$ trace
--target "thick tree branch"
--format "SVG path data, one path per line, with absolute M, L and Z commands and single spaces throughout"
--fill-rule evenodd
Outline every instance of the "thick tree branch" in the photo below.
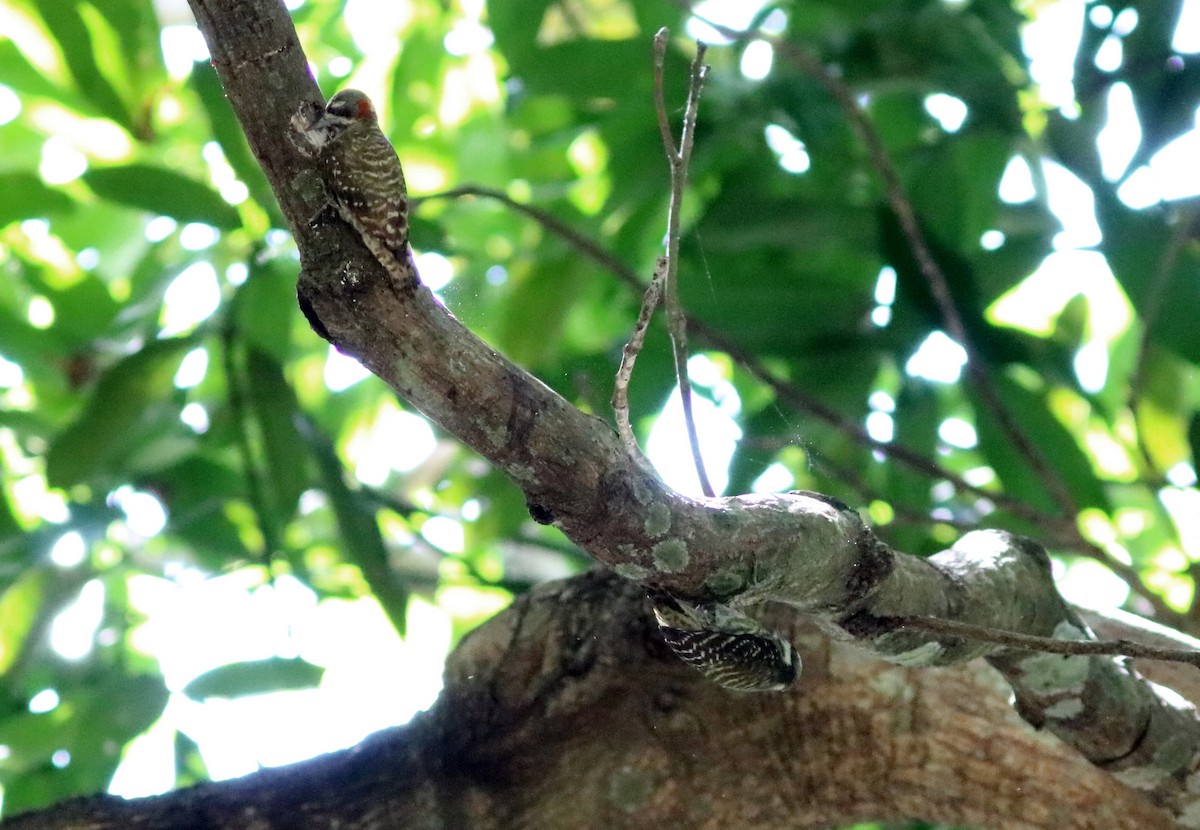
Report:
M 1110 657 L 1040 655 L 896 629 L 889 617 L 931 616 L 1067 640 L 1088 636 L 1088 631 L 1055 591 L 1045 551 L 1028 540 L 996 532 L 969 533 L 953 548 L 926 561 L 889 550 L 844 505 L 812 492 L 693 500 L 671 491 L 633 460 L 609 425 L 583 413 L 472 335 L 423 287 L 399 294 L 351 229 L 338 222 L 310 225 L 305 221 L 322 206 L 323 192 L 288 139 L 288 117 L 317 95 L 285 11 L 280 3 L 191 0 L 220 76 L 295 233 L 303 267 L 298 290 L 302 308 L 318 332 L 360 361 L 427 416 L 484 456 L 522 488 L 535 520 L 554 524 L 589 553 L 627 578 L 696 600 L 717 600 L 742 606 L 769 600 L 789 605 L 839 637 L 852 637 L 891 659 L 916 666 L 946 665 L 984 654 L 1013 687 L 1022 716 L 1069 743 L 1093 763 L 1119 775 L 1180 815 L 1199 810 L 1189 782 L 1200 750 L 1200 729 L 1191 710 L 1148 686 L 1121 661 Z
M 808 629 L 789 630 L 808 655 L 802 687 L 780 695 L 738 695 L 721 690 L 678 661 L 660 641 L 639 588 L 610 574 L 596 572 L 539 587 L 467 637 L 448 662 L 445 691 L 435 707 L 406 727 L 377 734 L 351 750 L 238 779 L 131 802 L 109 797 L 80 799 L 10 820 L 5 830 L 209 830 L 298 827 L 373 830 L 382 828 L 597 830 L 601 828 L 795 830 L 919 817 L 942 824 L 1029 830 L 1166 830 L 1177 825 L 1164 813 L 1069 749 L 1031 730 L 1005 703 L 998 677 L 979 662 L 951 669 L 913 670 L 884 663 Z
M 687 327 L 712 348 L 726 352 L 761 382 L 768 386 L 789 406 L 830 426 L 854 442 L 936 480 L 948 480 L 958 491 L 984 498 L 1010 513 L 1064 537 L 1069 533 L 1073 542 L 1078 536 L 1073 524 L 1005 494 L 971 484 L 949 469 L 896 441 L 886 442 L 872 438 L 866 429 L 806 393 L 794 384 L 778 376 L 754 355 L 703 321 L 688 316 Z M 438 199 L 476 197 L 494 200 L 529 218 L 611 273 L 631 289 L 644 293 L 648 287 L 633 269 L 591 238 L 572 227 L 544 209 L 516 200 L 503 191 L 476 185 L 463 185 L 412 199 L 414 205 Z
M 1188 621 L 1166 603 L 1160 595 L 1150 589 L 1136 569 L 1122 562 L 1097 545 L 1082 537 L 1075 522 L 1057 515 L 1047 514 L 1035 507 L 1001 492 L 995 492 L 973 485 L 954 472 L 897 441 L 884 442 L 873 438 L 862 425 L 847 418 L 802 390 L 795 384 L 780 377 L 753 354 L 703 321 L 688 318 L 687 327 L 712 348 L 725 352 L 761 382 L 770 387 L 781 400 L 791 407 L 832 427 L 860 446 L 866 447 L 933 479 L 949 481 L 959 491 L 986 499 L 999 508 L 1041 528 L 1049 544 L 1060 550 L 1069 550 L 1101 562 L 1129 584 L 1132 589 L 1153 608 L 1157 619 L 1181 625 Z M 502 191 L 480 186 L 465 185 L 412 200 L 417 204 L 434 199 L 472 197 L 492 199 L 531 219 L 610 272 L 631 289 L 649 292 L 649 288 L 632 269 L 596 242 L 543 209 L 515 200 Z M 840 470 L 834 475 L 856 488 L 858 482 L 844 470 Z M 622 436 L 627 446 L 635 446 L 636 442 Z M 928 524 L 930 517 L 925 516 L 920 519 Z M 618 409 L 618 430 L 622 428 Z

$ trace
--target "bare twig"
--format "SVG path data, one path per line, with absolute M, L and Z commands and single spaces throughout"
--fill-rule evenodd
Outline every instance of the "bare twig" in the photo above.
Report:
M 1070 655 L 1108 655 L 1150 659 L 1190 664 L 1200 668 L 1200 651 L 1147 645 L 1126 639 L 1106 640 L 1066 640 L 1023 634 L 1011 631 L 991 628 L 926 616 L 905 616 L 888 618 L 900 626 L 1008 647 L 1048 653 Z
M 692 393 L 687 367 L 688 353 L 686 333 L 687 320 L 680 301 L 677 277 L 682 200 L 693 143 L 700 93 L 708 70 L 702 61 L 707 47 L 698 41 L 696 54 L 691 67 L 689 87 L 679 145 L 675 145 L 671 136 L 663 90 L 663 75 L 669 31 L 664 28 L 659 30 L 654 39 L 655 99 L 657 115 L 671 174 L 671 193 L 669 202 L 666 265 L 663 280 L 663 294 L 684 418 L 693 459 L 702 492 L 710 498 L 715 494 L 705 469 L 694 418 Z
M 659 257 L 652 280 L 646 289 L 643 302 L 636 325 L 628 343 L 624 347 L 622 357 L 615 381 L 612 402 L 618 433 L 628 453 L 635 458 L 644 458 L 630 423 L 628 389 L 637 356 L 640 352 L 652 317 L 661 299 L 667 264 L 665 257 Z
M 502 190 L 476 185 L 463 185 L 418 197 L 410 197 L 410 204 L 413 210 L 425 202 L 471 196 L 488 199 L 499 202 L 519 213 L 527 216 L 612 273 L 629 286 L 640 292 L 647 286 L 636 272 L 594 240 L 569 225 L 546 210 L 514 199 Z
M 656 113 L 662 142 L 673 170 L 678 162 L 679 151 L 674 142 L 666 109 L 664 87 L 664 77 L 665 57 L 669 34 L 669 30 L 664 27 L 657 32 L 654 39 L 654 55 L 655 75 L 654 92 Z

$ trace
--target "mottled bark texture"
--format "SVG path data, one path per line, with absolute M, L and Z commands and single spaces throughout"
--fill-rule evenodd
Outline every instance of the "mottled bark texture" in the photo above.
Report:
M 610 830 L 719 830 L 796 830 L 917 817 L 957 826 L 1059 830 L 1165 830 L 1176 825 L 1166 814 L 1047 734 L 1034 731 L 1007 705 L 1003 680 L 979 660 L 951 668 L 904 669 L 800 625 L 796 614 L 784 628 L 806 653 L 805 674 L 797 688 L 780 694 L 736 694 L 720 689 L 677 660 L 660 641 L 639 587 L 610 573 L 595 572 L 540 587 L 465 638 L 448 663 L 445 690 L 433 709 L 406 727 L 377 734 L 354 749 L 239 779 L 141 800 L 81 799 L 12 820 L 6 830 L 190 830 L 304 828 L 440 830 Z
M 1200 729 L 1191 709 L 1151 686 L 1114 658 L 1038 656 L 901 630 L 888 620 L 898 615 L 927 615 L 1065 639 L 1091 636 L 1055 591 L 1044 551 L 1033 543 L 1004 533 L 975 532 L 938 557 L 923 561 L 888 549 L 846 506 L 814 493 L 690 500 L 671 491 L 627 455 L 609 424 L 581 412 L 466 331 L 424 288 L 398 292 L 352 230 L 338 221 L 309 223 L 325 200 L 317 177 L 289 139 L 289 117 L 320 98 L 280 0 L 191 0 L 228 96 L 291 224 L 301 254 L 300 305 L 316 331 L 375 372 L 411 404 L 484 456 L 523 489 L 534 519 L 556 525 L 590 554 L 633 582 L 661 587 L 681 597 L 747 606 L 766 601 L 791 607 L 827 632 L 910 666 L 939 666 L 985 656 L 1003 673 L 1024 716 L 1193 826 L 1200 826 L 1200 782 L 1190 780 L 1200 754 Z M 399 788 L 429 808 L 492 812 L 502 801 L 518 827 L 556 798 L 568 812 L 585 793 L 654 813 L 704 823 L 705 810 L 741 809 L 736 825 L 806 826 L 814 804 L 868 803 L 870 809 L 840 813 L 838 820 L 881 813 L 942 817 L 942 791 L 990 809 L 953 820 L 1037 827 L 1032 811 L 1047 809 L 1040 792 L 1068 787 L 1066 754 L 1055 755 L 1039 740 L 996 739 L 1001 708 L 989 708 L 976 729 L 956 730 L 915 747 L 898 744 L 888 730 L 938 722 L 926 710 L 882 706 L 889 693 L 913 701 L 953 674 L 877 669 L 867 687 L 845 687 L 837 721 L 817 728 L 826 717 L 804 695 L 737 699 L 690 682 L 683 693 L 622 671 L 612 686 L 580 684 L 579 694 L 607 694 L 624 683 L 637 699 L 618 693 L 603 708 L 622 711 L 623 719 L 563 721 L 558 732 L 539 734 L 520 728 L 522 708 L 570 700 L 572 674 L 548 675 L 536 660 L 525 669 L 529 686 L 511 682 L 496 688 L 495 709 L 475 708 L 467 679 L 452 682 L 436 716 L 413 728 L 408 741 L 368 745 L 360 755 L 388 746 L 388 764 L 414 765 Z M 1111 776 L 1086 800 L 1064 800 L 1052 809 L 1096 820 L 1122 791 Z M 590 757 L 610 742 L 627 755 L 624 774 L 594 779 Z M 899 774 L 921 784 L 884 810 L 876 785 Z M 787 747 L 837 773 L 823 790 L 809 786 L 821 776 L 789 755 Z M 489 753 L 452 754 L 465 735 L 486 737 Z M 583 670 L 593 654 L 612 654 L 595 633 L 578 655 Z M 744 777 L 728 761 L 769 763 Z M 541 607 L 534 600 L 515 618 L 525 627 Z M 974 763 L 1006 771 L 995 779 L 970 772 Z M 604 619 L 579 620 L 582 631 L 607 631 Z M 458 666 L 484 641 L 482 632 L 459 654 Z M 972 703 L 987 709 L 1006 693 L 998 690 Z M 511 657 L 482 664 L 517 674 Z M 421 784 L 441 763 L 450 777 Z M 808 737 L 833 729 L 839 739 L 819 743 Z M 997 793 L 1009 793 L 1012 802 L 997 813 Z M 344 760 L 332 763 L 336 780 L 344 780 Z M 857 748 L 880 741 L 869 757 Z M 1112 820 L 1071 826 L 1119 826 Z M 421 730 L 443 730 L 437 742 Z

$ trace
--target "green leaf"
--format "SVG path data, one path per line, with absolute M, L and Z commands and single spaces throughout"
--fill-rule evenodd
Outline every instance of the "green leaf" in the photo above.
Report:
M 145 427 L 151 421 L 149 411 L 160 406 L 172 397 L 174 376 L 184 352 L 195 344 L 189 339 L 174 339 L 155 342 L 111 367 L 100 380 L 80 415 L 53 440 L 46 456 L 46 474 L 51 486 L 65 487 L 84 482 L 96 476 L 114 473 L 115 462 L 124 458 L 145 434 Z
M 917 378 L 906 378 L 897 396 L 893 419 L 895 426 L 895 442 L 930 459 L 936 458 L 937 431 L 943 416 L 935 390 L 929 384 Z M 893 462 L 879 467 L 878 472 L 886 484 L 886 496 L 889 503 L 915 513 L 926 512 L 932 507 L 929 476 L 903 464 Z
M 489 25 L 496 38 L 496 46 L 505 57 L 513 74 L 519 77 L 529 92 L 562 94 L 574 98 L 610 97 L 616 99 L 636 97 L 638 92 L 651 90 L 654 77 L 651 42 L 653 31 L 625 40 L 602 40 L 582 38 L 546 45 L 539 40 L 541 23 L 554 3 L 549 0 L 506 0 L 488 3 Z M 687 61 L 675 50 L 669 50 L 665 78 L 671 99 L 686 86 Z
M 39 329 L 29 323 L 26 315 L 17 314 L 8 306 L 0 304 L 0 355 L 21 365 L 26 378 L 32 381 L 60 380 L 62 376 L 60 369 L 63 359 L 67 357 L 68 350 L 52 329 Z
M 0 676 L 6 675 L 16 658 L 23 653 L 25 640 L 37 619 L 44 597 L 48 574 L 41 570 L 30 570 L 0 594 L 0 618 L 5 622 L 0 628 Z
M 69 783 L 70 792 L 91 792 L 106 787 L 121 760 L 121 749 L 131 740 L 147 730 L 162 714 L 168 695 L 161 676 L 140 674 L 131 676 L 111 675 L 100 678 L 88 685 L 64 691 L 62 709 L 73 715 L 63 723 L 59 737 L 59 746 L 69 746 L 71 754 L 69 765 L 58 771 Z
M 785 355 L 796 355 L 806 348 L 826 349 L 826 338 L 846 339 L 869 313 L 873 303 L 872 291 L 880 269 L 873 224 L 862 210 L 835 205 L 817 205 L 802 199 L 751 198 L 752 186 L 738 182 L 730 185 L 707 211 L 693 242 L 685 238 L 680 276 L 681 297 L 689 312 L 744 347 Z
M 1052 475 L 1057 476 L 1080 506 L 1111 510 L 1111 504 L 1076 436 L 1072 434 L 1050 410 L 1044 393 L 1031 390 L 1006 376 L 994 375 L 993 380 L 999 397 L 1018 428 L 1046 462 Z M 990 408 L 973 394 L 979 447 L 1000 479 L 1006 493 L 1052 513 L 1058 510 L 1045 484 L 1004 432 Z
M 1172 238 L 1177 231 L 1160 215 L 1150 211 L 1135 211 L 1127 208 L 1112 196 L 1097 199 L 1097 212 L 1105 238 L 1105 252 L 1114 274 L 1148 327 L 1153 339 L 1194 363 L 1200 363 L 1200 337 L 1196 336 L 1195 314 L 1200 305 L 1200 251 L 1192 244 L 1179 246 Z M 1168 253 L 1173 245 L 1178 247 L 1177 257 Z
M 47 186 L 35 174 L 22 172 L 0 173 L 0 191 L 6 196 L 0 203 L 0 227 L 12 222 L 31 218 L 48 217 L 74 210 L 77 204 L 65 193 Z
M 345 552 L 350 561 L 357 565 L 395 628 L 403 636 L 406 629 L 406 617 L 409 594 L 407 589 L 397 578 L 390 565 L 386 544 L 379 529 L 374 504 L 357 489 L 352 489 L 347 483 L 342 465 L 330 441 L 310 421 L 303 421 L 301 434 L 317 461 L 325 490 L 336 518 Z
M 254 157 L 241 127 L 234 114 L 210 60 L 195 63 L 188 82 L 197 93 L 222 152 L 239 179 L 246 185 L 256 202 L 268 212 L 275 227 L 286 227 L 285 221 L 260 165 Z
M 12 509 L 12 504 L 7 493 L 0 494 L 0 559 L 7 553 L 3 541 L 21 532 L 21 528 Z
M 1188 439 L 1191 449 L 1193 467 L 1200 466 L 1200 412 L 1195 412 L 1190 420 L 1188 427 Z
M 109 79 L 105 75 L 97 61 L 92 34 L 81 13 L 79 0 L 56 0 L 52 2 L 39 2 L 36 6 L 51 33 L 58 42 L 60 50 L 75 82 L 83 96 L 98 112 L 136 134 L 134 121 L 126 104 Z
M 514 290 L 505 293 L 496 345 L 519 364 L 535 367 L 545 365 L 561 347 L 561 335 L 570 306 L 577 298 L 588 276 L 586 266 L 577 257 L 558 258 L 529 262 L 529 268 L 509 271 Z
M 72 350 L 87 350 L 95 339 L 102 336 L 120 311 L 120 306 L 112 297 L 106 285 L 99 278 L 86 273 L 64 290 L 46 290 L 47 296 L 55 310 L 54 333 Z
M 162 714 L 169 695 L 160 676 L 107 674 L 96 675 L 57 685 L 62 702 L 51 712 L 35 714 L 24 711 L 0 721 L 0 730 L 12 755 L 6 763 L 4 808 L 7 814 L 43 806 L 70 795 L 104 790 L 121 759 L 121 750 L 129 741 L 149 728 Z M 51 756 L 60 749 L 67 749 L 71 756 L 65 766 L 51 765 Z
M 239 335 L 248 343 L 282 363 L 294 358 L 292 331 L 298 319 L 296 300 L 296 267 L 294 261 L 286 258 L 276 258 L 260 264 L 252 263 L 249 278 L 238 290 L 235 302 L 235 312 Z
M 536 48 L 537 33 L 546 11 L 552 4 L 554 0 L 488 0 L 488 24 L 496 39 L 497 46 L 510 60 Z
M 43 72 L 31 63 L 14 41 L 0 38 L 0 65 L 3 69 L 2 74 L 4 84 L 18 92 L 33 96 L 46 97 L 76 106 L 82 103 L 71 94 L 52 83 Z
M 1139 438 L 1146 456 L 1157 470 L 1167 470 L 1189 459 L 1191 449 L 1189 432 L 1194 419 L 1195 399 L 1193 379 L 1195 372 L 1193 366 L 1181 360 L 1175 355 L 1151 343 L 1149 349 L 1143 354 L 1141 393 L 1133 403 Z
M 268 692 L 309 689 L 318 686 L 323 676 L 325 669 L 299 658 L 270 658 L 224 665 L 201 674 L 186 685 L 183 690 L 184 694 L 196 700 L 219 697 L 228 698 Z
M 200 750 L 199 745 L 183 732 L 175 731 L 174 752 L 176 775 L 175 788 L 180 789 L 210 780 L 211 776 Z
M 89 187 L 102 198 L 139 208 L 152 213 L 169 216 L 183 222 L 202 222 L 227 230 L 239 227 L 241 223 L 237 210 L 207 185 L 168 169 L 141 164 L 132 164 L 125 166 L 89 169 L 82 177 Z
M 225 512 L 229 501 L 246 499 L 246 483 L 239 473 L 223 462 L 202 455 L 192 454 L 175 465 L 155 470 L 136 481 L 138 487 L 156 494 L 170 507 L 166 531 L 177 536 L 191 547 L 204 566 L 218 573 L 232 562 L 248 560 L 251 555 L 238 528 Z
M 446 51 L 444 43 L 444 31 L 432 22 L 414 21 L 414 25 L 407 29 L 399 57 L 392 72 L 390 88 L 392 92 L 390 111 L 391 115 L 390 130 L 401 144 L 415 134 L 417 121 L 426 116 L 424 108 L 412 106 L 412 90 L 427 85 L 436 85 L 440 83 L 445 64 L 453 59 Z
M 969 254 L 979 250 L 979 240 L 984 232 L 995 227 L 1001 204 L 995 196 L 1007 163 L 1013 152 L 1013 138 L 996 132 L 975 131 L 954 141 L 944 140 L 920 154 L 918 167 L 910 190 L 914 206 L 937 238 L 951 243 L 962 253 Z
M 307 453 L 296 426 L 299 411 L 294 392 L 288 383 L 279 364 L 264 352 L 251 348 L 247 356 L 246 393 L 250 407 L 257 421 L 264 452 L 268 476 L 267 485 L 275 496 L 273 508 L 278 512 L 279 523 L 286 523 L 294 512 L 301 493 L 309 486 Z
M 64 696 L 64 701 L 76 715 L 71 721 L 76 733 L 72 765 L 80 772 L 86 767 L 91 767 L 95 778 L 101 779 L 98 786 L 105 787 L 120 760 L 120 748 L 152 726 L 162 713 L 169 696 L 161 675 L 139 674 L 121 676 L 113 674 Z
M 88 0 L 89 5 L 95 9 L 111 30 L 111 36 L 118 40 L 117 48 L 111 50 L 111 54 L 102 54 L 99 60 L 119 61 L 118 67 L 133 92 L 140 93 L 163 81 L 166 76 L 162 53 L 159 24 L 152 0 Z

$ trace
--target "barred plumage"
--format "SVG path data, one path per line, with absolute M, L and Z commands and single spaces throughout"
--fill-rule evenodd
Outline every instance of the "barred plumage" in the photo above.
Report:
M 793 684 L 800 673 L 800 659 L 790 643 L 783 637 L 766 629 L 749 617 L 727 606 L 716 604 L 697 605 L 685 602 L 661 591 L 652 591 L 650 597 L 661 634 L 668 645 L 681 660 L 697 669 L 719 685 L 738 691 L 765 691 L 782 690 Z
M 306 152 L 317 157 L 330 198 L 344 220 L 356 230 L 368 248 L 401 286 L 410 284 L 414 279 L 408 256 L 407 194 L 401 165 L 393 147 L 380 129 L 375 111 L 368 97 L 358 90 L 346 89 L 334 95 L 318 118 L 305 118 L 303 112 L 293 118 L 293 125 L 307 145 Z

